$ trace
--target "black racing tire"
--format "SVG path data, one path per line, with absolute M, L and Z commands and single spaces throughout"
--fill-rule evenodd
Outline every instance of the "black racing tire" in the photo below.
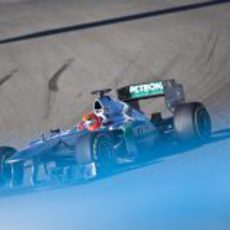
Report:
M 0 147 L 0 182 L 2 186 L 4 186 L 8 185 L 11 187 L 20 186 L 23 184 L 24 172 L 23 163 L 20 162 L 12 164 L 8 164 L 6 163 L 7 159 L 8 159 L 15 154 L 16 151 L 17 150 L 11 147 L 7 147 L 3 146 L 4 147 Z
M 211 135 L 211 119 L 209 114 L 207 110 L 203 104 L 198 102 L 193 102 L 191 103 L 187 103 L 179 105 L 176 109 L 174 116 L 174 128 L 177 136 L 180 140 L 185 141 L 194 141 L 203 142 L 201 143 L 208 141 Z
M 98 175 L 107 175 L 113 172 L 114 168 L 116 165 L 116 160 L 113 143 L 112 139 L 110 135 L 111 134 L 103 133 L 95 136 L 93 141 L 92 156 L 96 164 L 97 171 Z

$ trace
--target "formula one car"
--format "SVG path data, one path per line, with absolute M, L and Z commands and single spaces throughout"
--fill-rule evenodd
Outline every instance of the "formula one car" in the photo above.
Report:
M 30 176 L 31 184 L 34 185 L 42 180 L 52 182 L 72 180 L 79 178 L 86 180 L 100 176 L 109 173 L 115 168 L 119 166 L 136 162 L 144 157 L 147 153 L 153 155 L 158 151 L 156 147 L 160 142 L 168 140 L 175 142 L 196 141 L 200 143 L 207 141 L 211 133 L 211 122 L 209 114 L 203 103 L 195 102 L 186 103 L 182 85 L 173 80 L 166 80 L 164 81 L 156 81 L 148 83 L 128 86 L 117 89 L 117 99 L 109 95 L 110 89 L 97 90 L 91 93 L 99 96 L 93 103 L 93 116 L 88 116 L 81 125 L 81 128 L 75 126 L 65 132 L 59 129 L 53 130 L 47 135 L 42 135 L 41 139 L 33 142 L 23 149 L 19 151 L 11 147 L 0 147 L 1 173 L 0 177 L 3 184 L 9 184 L 12 186 L 23 185 L 26 168 Z M 164 96 L 166 106 L 173 116 L 167 118 L 162 118 L 161 113 L 153 113 L 150 118 L 141 110 L 139 101 L 141 100 Z M 41 174 L 41 165 L 43 169 Z

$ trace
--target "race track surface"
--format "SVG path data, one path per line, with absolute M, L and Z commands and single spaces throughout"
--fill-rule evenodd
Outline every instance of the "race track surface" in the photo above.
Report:
M 0 145 L 9 144 L 19 147 L 39 135 L 40 131 L 57 127 L 66 128 L 76 123 L 82 114 L 90 110 L 93 98 L 90 94 L 91 90 L 107 87 L 115 88 L 132 83 L 138 83 L 153 80 L 173 78 L 184 84 L 188 101 L 202 101 L 207 105 L 213 120 L 214 131 L 222 130 L 213 137 L 212 141 L 204 146 L 176 153 L 172 152 L 142 167 L 138 168 L 84 185 L 70 187 L 63 189 L 0 198 L 0 228 L 5 230 L 28 229 L 38 230 L 43 229 L 58 230 L 97 229 L 230 229 L 230 187 L 229 183 L 230 141 L 230 39 L 230 5 L 228 1 L 136 0 L 97 1 L 49 0 L 0 0 Z M 28 40 L 1 44 L 1 40 L 51 29 L 57 29 L 132 15 L 145 15 L 149 12 L 153 13 L 147 17 L 100 26 Z M 158 100 L 155 104 L 150 101 L 144 103 L 149 112 L 163 109 L 163 100 Z M 201 7 L 192 7 L 201 3 L 206 3 Z

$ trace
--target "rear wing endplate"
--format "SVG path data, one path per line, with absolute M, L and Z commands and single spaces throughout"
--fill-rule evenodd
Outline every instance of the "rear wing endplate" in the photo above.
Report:
M 166 106 L 171 112 L 174 112 L 177 105 L 181 104 L 185 102 L 185 96 L 182 84 L 178 84 L 174 79 L 169 79 L 171 80 L 166 80 L 150 82 L 149 83 L 139 84 L 127 86 L 117 89 L 118 98 L 123 101 L 132 104 L 138 105 L 138 101 L 141 100 L 152 98 L 160 97 L 164 97 Z

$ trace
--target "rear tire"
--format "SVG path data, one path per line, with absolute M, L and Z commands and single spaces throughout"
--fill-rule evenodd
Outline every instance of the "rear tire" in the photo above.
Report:
M 206 142 L 210 138 L 211 132 L 211 120 L 209 114 L 207 110 L 203 104 L 198 102 L 191 102 L 193 103 L 188 103 L 179 105 L 176 109 L 174 117 L 174 128 L 179 139 L 185 141 L 191 141 Z

